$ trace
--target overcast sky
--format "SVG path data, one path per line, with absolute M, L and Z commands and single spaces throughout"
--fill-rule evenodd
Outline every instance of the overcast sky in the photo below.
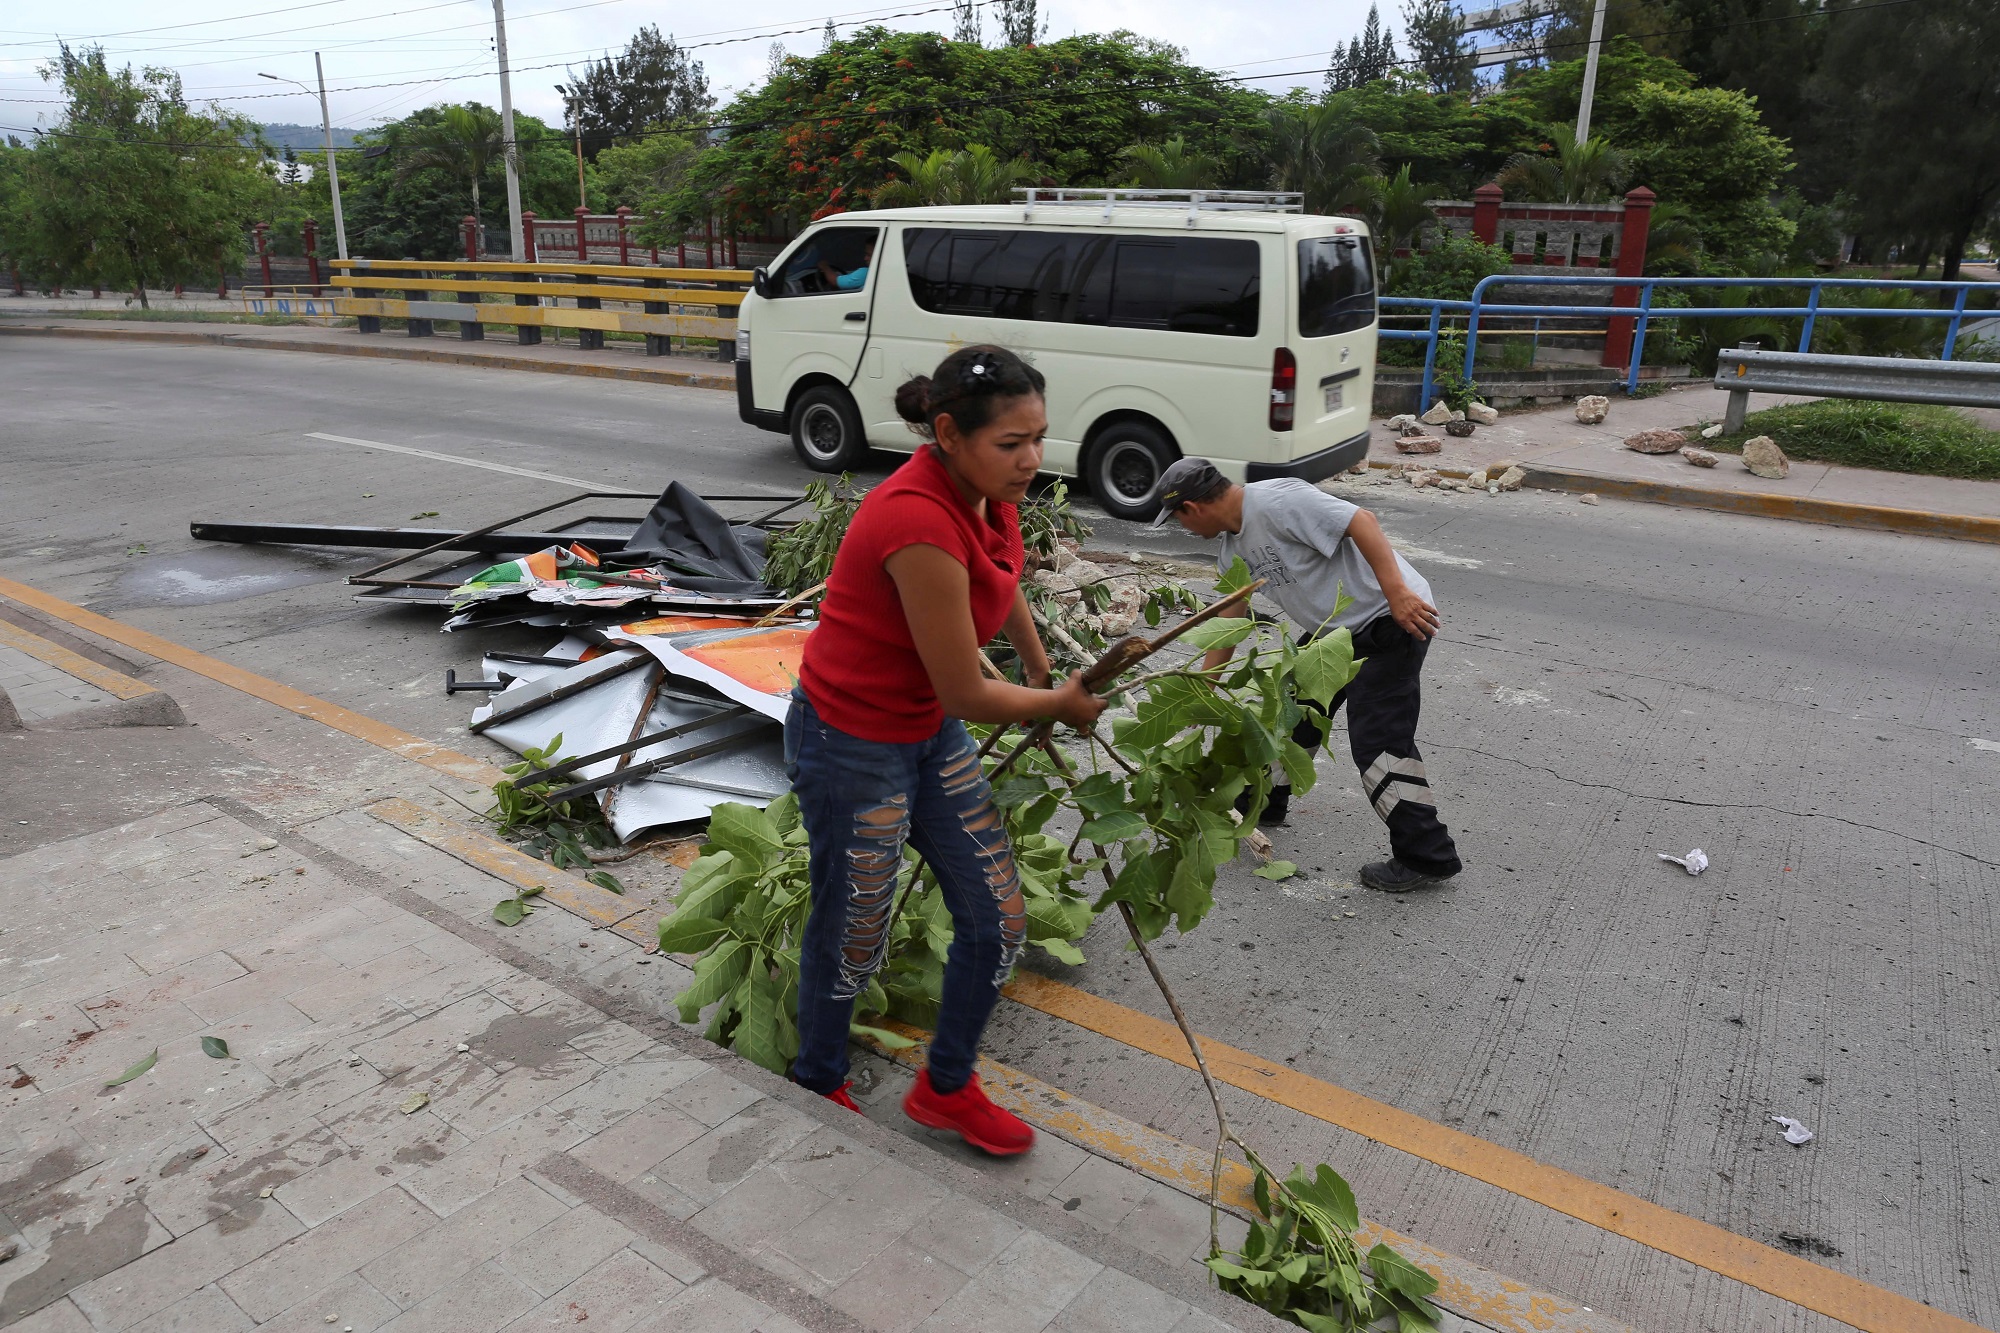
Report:
M 54 54 L 58 37 L 74 44 L 102 43 L 116 64 L 157 64 L 179 70 L 192 101 L 219 100 L 262 122 L 318 123 L 317 100 L 259 77 L 262 72 L 313 83 L 313 50 L 323 52 L 333 122 L 362 129 L 439 101 L 477 100 L 497 106 L 491 0 L 140 0 L 13 0 L 0 9 L 0 124 L 20 130 L 55 122 L 57 92 L 36 73 Z M 719 100 L 763 80 L 773 40 L 803 54 L 817 50 L 829 15 L 845 34 L 872 17 L 898 29 L 948 31 L 949 12 L 909 14 L 942 6 L 947 0 L 916 0 L 868 9 L 810 10 L 811 0 L 742 0 L 729 4 L 694 5 L 656 0 L 510 0 L 508 28 L 515 107 L 560 124 L 563 114 L 554 87 L 564 68 L 620 48 L 637 28 L 651 23 L 687 44 L 728 42 L 697 48 Z M 1325 53 L 1360 30 L 1370 0 L 1270 0 L 1233 11 L 1205 0 L 1043 0 L 1051 37 L 1124 28 L 1179 45 L 1199 64 L 1241 74 L 1291 74 L 1250 85 L 1275 90 L 1320 79 L 1294 72 L 1324 65 Z M 836 6 L 865 0 L 819 0 Z M 989 41 L 997 25 L 988 10 Z

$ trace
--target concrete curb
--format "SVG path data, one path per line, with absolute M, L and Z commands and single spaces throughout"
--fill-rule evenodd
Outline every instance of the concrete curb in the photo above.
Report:
M 1571 493 L 1588 493 L 1672 506 L 1861 529 L 2000 544 L 2000 517 L 1961 515 L 1756 492 L 1728 491 L 1523 464 L 1526 487 Z M 1439 475 L 1462 480 L 1471 474 L 1465 469 L 1435 468 Z M 1386 470 L 1400 469 L 1404 463 L 1370 460 L 1369 467 Z
M 430 347 L 358 342 L 352 345 L 302 342 L 247 333 L 180 330 L 105 330 L 50 326 L 0 326 L 0 335 L 116 340 L 189 345 L 208 345 L 462 365 L 507 370 L 539 372 L 734 391 L 734 372 L 707 374 L 640 366 L 551 361 L 533 357 L 457 352 Z

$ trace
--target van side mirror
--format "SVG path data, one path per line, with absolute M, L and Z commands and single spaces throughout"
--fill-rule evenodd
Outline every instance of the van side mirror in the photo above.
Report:
M 771 294 L 770 287 L 770 276 L 766 268 L 758 267 L 753 271 L 751 283 L 752 290 L 759 296 L 768 298 Z

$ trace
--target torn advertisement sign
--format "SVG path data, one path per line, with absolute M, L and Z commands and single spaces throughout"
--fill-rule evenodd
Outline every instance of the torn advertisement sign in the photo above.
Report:
M 732 700 L 781 722 L 789 709 L 811 623 L 711 630 L 694 633 L 661 633 L 644 623 L 619 627 L 608 634 L 611 640 L 635 644 L 652 654 L 672 674 L 710 686 Z

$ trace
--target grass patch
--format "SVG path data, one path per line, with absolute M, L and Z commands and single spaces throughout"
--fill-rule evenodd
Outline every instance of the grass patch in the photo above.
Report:
M 1712 447 L 1738 453 L 1745 440 L 1767 434 L 1793 459 L 1908 473 L 1972 479 L 2000 479 L 2000 432 L 1990 431 L 1957 410 L 1945 406 L 1831 399 L 1782 406 L 1750 414 L 1741 433 L 1711 441 Z

